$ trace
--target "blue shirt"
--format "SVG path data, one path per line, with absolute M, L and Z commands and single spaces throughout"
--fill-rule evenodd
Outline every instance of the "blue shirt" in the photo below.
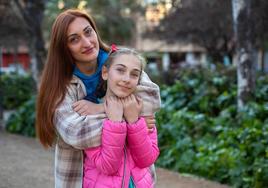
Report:
M 99 53 L 97 59 L 97 68 L 94 74 L 93 74 L 89 76 L 84 74 L 75 66 L 73 74 L 80 78 L 84 84 L 85 85 L 87 94 L 85 98 L 84 99 L 88 100 L 95 103 L 99 103 L 98 99 L 95 95 L 96 89 L 98 84 L 100 80 L 101 73 L 102 67 L 106 61 L 108 57 L 108 53 L 105 51 L 101 49 L 100 48 Z

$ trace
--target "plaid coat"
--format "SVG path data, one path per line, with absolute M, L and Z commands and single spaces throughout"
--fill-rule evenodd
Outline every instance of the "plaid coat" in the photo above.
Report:
M 55 152 L 55 188 L 82 188 L 83 170 L 83 149 L 100 146 L 101 142 L 102 123 L 106 116 L 105 114 L 90 115 L 86 116 L 81 116 L 72 109 L 72 104 L 77 101 L 83 99 L 86 95 L 86 90 L 82 81 L 74 75 L 67 89 L 67 92 L 65 97 L 61 104 L 57 108 L 54 117 L 54 123 L 56 127 L 58 137 L 57 138 Z M 137 88 L 136 94 L 140 96 L 143 100 L 143 107 L 141 115 L 145 116 L 154 114 L 159 109 L 161 104 L 159 87 L 151 81 L 145 72 L 143 72 L 141 78 L 140 83 Z M 155 179 L 155 173 L 154 166 L 151 166 L 151 172 Z

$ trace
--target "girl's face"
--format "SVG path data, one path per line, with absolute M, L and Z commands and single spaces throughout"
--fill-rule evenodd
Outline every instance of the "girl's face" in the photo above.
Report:
M 67 44 L 72 56 L 75 60 L 76 64 L 81 64 L 88 63 L 94 61 L 96 62 L 99 51 L 99 44 L 96 32 L 95 31 L 90 24 L 85 18 L 81 17 L 77 17 L 69 26 L 67 32 Z
M 108 68 L 104 66 L 103 65 L 102 74 L 102 78 L 107 81 L 107 90 L 106 95 L 108 96 L 112 95 L 121 98 L 127 97 L 135 91 L 138 84 L 141 73 L 141 62 L 136 56 L 127 54 L 123 54 L 114 58 L 113 62 L 111 62 L 111 66 Z

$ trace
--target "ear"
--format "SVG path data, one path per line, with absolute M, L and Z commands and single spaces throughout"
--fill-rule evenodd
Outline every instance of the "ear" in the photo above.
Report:
M 102 78 L 103 80 L 107 80 L 108 78 L 108 68 L 105 66 L 103 66 L 102 69 Z

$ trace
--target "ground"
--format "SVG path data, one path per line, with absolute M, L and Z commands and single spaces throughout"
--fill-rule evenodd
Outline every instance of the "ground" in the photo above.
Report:
M 17 135 L 9 134 L 0 130 L 0 188 L 48 188 L 53 187 L 53 165 L 54 160 L 53 159 L 54 155 L 53 150 L 44 150 L 35 138 L 29 138 Z M 217 183 L 201 179 L 197 179 L 192 177 L 188 177 L 182 176 L 177 173 L 166 170 L 165 169 L 157 168 L 157 174 L 158 180 L 156 188 L 228 188 L 228 186 L 221 185 Z

